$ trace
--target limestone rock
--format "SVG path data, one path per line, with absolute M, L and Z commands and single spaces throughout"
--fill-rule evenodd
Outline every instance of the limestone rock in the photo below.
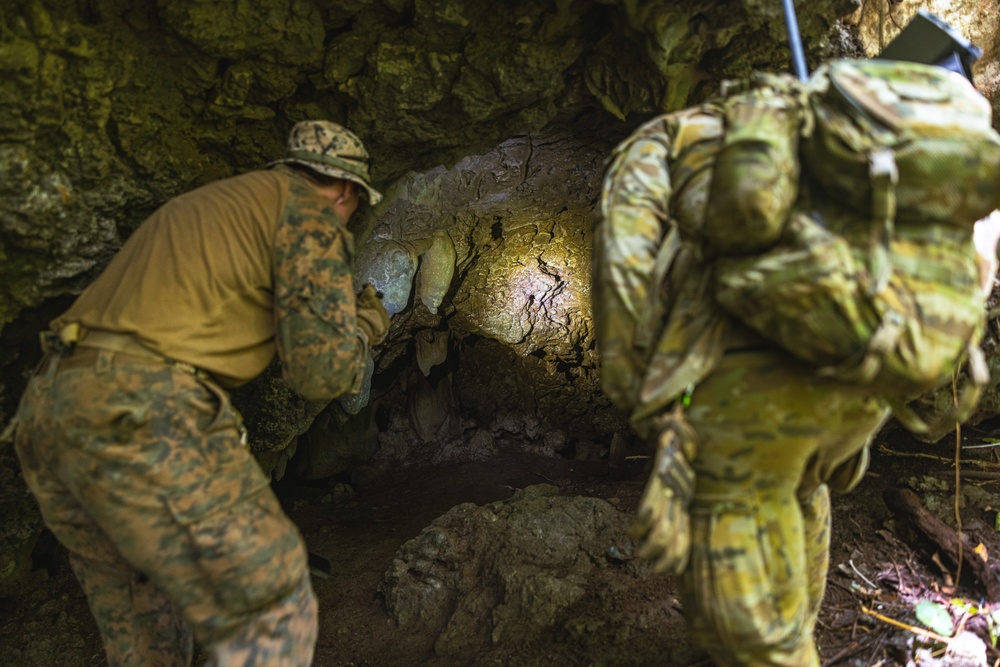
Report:
M 511 500 L 483 506 L 463 503 L 428 525 L 419 536 L 402 545 L 379 587 L 391 615 L 404 628 L 438 635 L 434 645 L 436 656 L 457 660 L 466 659 L 488 648 L 527 644 L 547 633 L 563 633 L 573 642 L 586 642 L 589 659 L 598 664 L 614 656 L 616 664 L 628 664 L 628 637 L 632 632 L 662 633 L 663 659 L 691 650 L 683 638 L 667 636 L 670 624 L 681 618 L 670 608 L 650 609 L 637 600 L 631 610 L 620 609 L 621 617 L 597 619 L 575 613 L 574 606 L 585 598 L 602 597 L 611 609 L 630 597 L 626 591 L 654 586 L 647 566 L 631 557 L 634 546 L 625 532 L 631 518 L 606 501 L 594 498 L 560 496 L 555 486 L 543 484 L 519 490 Z

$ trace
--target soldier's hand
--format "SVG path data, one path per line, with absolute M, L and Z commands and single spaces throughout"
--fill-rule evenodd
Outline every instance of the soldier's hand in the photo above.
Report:
M 694 472 L 685 453 L 684 438 L 694 437 L 678 426 L 666 428 L 659 433 L 655 464 L 642 496 L 635 521 L 629 532 L 631 536 L 641 542 L 637 555 L 652 562 L 653 571 L 680 574 L 687 565 L 691 541 L 689 509 L 694 487 Z
M 385 338 L 390 326 L 390 318 L 373 285 L 366 282 L 356 300 L 357 325 L 367 335 L 370 345 L 376 345 L 382 342 Z

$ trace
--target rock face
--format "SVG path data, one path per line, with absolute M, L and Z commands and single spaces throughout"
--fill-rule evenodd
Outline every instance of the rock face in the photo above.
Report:
M 510 501 L 483 506 L 464 504 L 454 508 L 401 547 L 379 587 L 391 615 L 401 627 L 437 637 L 433 647 L 436 657 L 459 664 L 490 649 L 528 645 L 543 636 L 558 632 L 571 645 L 583 646 L 595 664 L 642 664 L 643 655 L 629 656 L 630 639 L 641 633 L 647 660 L 650 646 L 661 645 L 657 655 L 662 664 L 684 664 L 697 653 L 676 630 L 683 617 L 664 600 L 648 593 L 664 581 L 651 576 L 648 567 L 632 558 L 633 544 L 625 532 L 631 518 L 606 501 L 593 498 L 559 496 L 555 486 L 537 484 L 518 491 Z M 581 613 L 582 602 L 599 598 L 610 616 L 598 619 Z
M 780 2 L 707 0 L 502 0 L 486 3 L 433 0 L 269 0 L 219 3 L 212 0 L 93 0 L 82 4 L 50 0 L 8 0 L 0 4 L 0 346 L 0 422 L 8 422 L 38 352 L 36 335 L 104 266 L 136 226 L 164 200 L 201 184 L 259 167 L 281 154 L 290 125 L 305 118 L 329 118 L 359 133 L 374 158 L 374 179 L 388 197 L 374 210 L 360 211 L 350 223 L 358 241 L 358 280 L 380 284 L 393 316 L 391 334 L 372 360 L 370 381 L 360 397 L 324 406 L 304 401 L 284 388 L 275 366 L 233 397 L 247 417 L 253 449 L 277 478 L 291 464 L 305 477 L 464 458 L 483 457 L 508 446 L 579 458 L 605 457 L 628 429 L 598 389 L 599 365 L 590 316 L 590 233 L 605 157 L 612 146 L 651 114 L 680 108 L 716 92 L 720 79 L 744 76 L 756 69 L 786 70 L 789 54 Z M 840 53 L 860 53 L 855 33 L 871 34 L 871 16 L 854 18 L 860 29 L 838 21 L 857 8 L 848 0 L 797 3 L 809 63 Z M 996 96 L 995 38 L 981 64 L 985 91 Z M 914 6 L 889 4 L 894 22 L 903 25 Z
M 491 147 L 508 138 L 543 129 L 560 115 L 591 107 L 605 114 L 605 133 L 620 135 L 624 127 L 616 118 L 676 108 L 705 93 L 719 77 L 747 73 L 751 66 L 783 65 L 783 29 L 774 3 L 741 2 L 738 7 L 705 1 L 655 2 L 516 0 L 485 4 L 438 0 L 392 0 L 336 2 L 317 0 L 264 0 L 252 3 L 220 3 L 209 1 L 99 0 L 82 5 L 41 0 L 11 0 L 0 7 L 0 156 L 6 172 L 0 188 L 0 324 L 51 297 L 79 290 L 145 215 L 166 198 L 201 183 L 255 167 L 279 155 L 290 123 L 309 117 L 330 118 L 348 125 L 366 140 L 375 159 L 375 177 L 384 187 L 412 169 L 427 169 Z M 803 28 L 819 54 L 829 47 L 826 32 L 846 7 L 825 1 L 802 9 Z

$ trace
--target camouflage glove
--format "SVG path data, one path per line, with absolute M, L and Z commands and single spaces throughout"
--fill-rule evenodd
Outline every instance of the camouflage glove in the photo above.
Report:
M 377 345 L 383 341 L 390 327 L 390 319 L 373 285 L 366 282 L 356 300 L 357 325 L 367 336 L 370 345 Z
M 653 561 L 653 571 L 680 574 L 687 565 L 691 538 L 688 508 L 694 491 L 694 471 L 689 462 L 695 452 L 694 436 L 679 407 L 658 423 L 657 448 L 655 464 L 639 504 L 636 520 L 628 534 L 642 542 L 637 553 L 640 558 Z

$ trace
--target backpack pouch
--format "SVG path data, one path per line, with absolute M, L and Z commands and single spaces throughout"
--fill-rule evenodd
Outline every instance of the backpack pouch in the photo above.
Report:
M 871 384 L 880 394 L 900 398 L 914 397 L 945 382 L 981 336 L 985 315 L 985 297 L 978 287 L 978 269 L 969 231 L 942 225 L 900 225 L 889 247 L 894 269 L 885 287 L 871 294 L 872 278 L 868 272 L 869 236 L 865 224 L 852 224 L 850 229 L 830 229 L 818 214 L 798 211 L 792 215 L 782 242 L 769 251 L 755 257 L 716 260 L 715 296 L 723 308 L 803 361 L 821 368 L 820 373 L 846 381 Z

